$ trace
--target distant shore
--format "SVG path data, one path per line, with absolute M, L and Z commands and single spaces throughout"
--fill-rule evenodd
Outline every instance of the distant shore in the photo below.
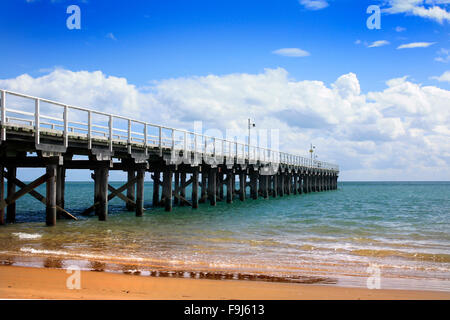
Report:
M 219 300 L 238 299 L 273 300 L 332 299 L 440 299 L 450 300 L 450 292 L 406 290 L 372 290 L 361 288 L 350 288 L 322 285 L 312 285 L 262 282 L 258 281 L 163 278 L 90 271 L 81 271 L 81 289 L 75 289 L 69 290 L 66 285 L 67 280 L 70 275 L 64 269 L 36 268 L 9 266 L 0 266 L 0 299 L 147 299 L 180 300 L 210 299 Z

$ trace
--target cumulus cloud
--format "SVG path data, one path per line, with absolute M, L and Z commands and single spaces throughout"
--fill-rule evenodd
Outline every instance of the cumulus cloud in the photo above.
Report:
M 123 78 L 108 76 L 101 72 L 73 71 L 57 69 L 41 77 L 22 75 L 15 78 L 0 80 L 0 87 L 71 104 L 129 116 L 150 122 L 192 130 L 194 121 L 202 120 L 205 128 L 230 129 L 246 131 L 247 117 L 254 119 L 258 128 L 279 129 L 281 150 L 306 156 L 310 142 L 316 145 L 319 159 L 340 163 L 342 179 L 413 180 L 450 179 L 450 131 L 447 126 L 450 121 L 450 91 L 433 86 L 425 86 L 412 82 L 406 77 L 388 80 L 384 90 L 363 93 L 357 75 L 353 73 L 344 74 L 330 84 L 315 80 L 293 80 L 285 69 L 277 68 L 254 74 L 238 73 L 218 76 L 214 75 L 177 78 L 156 81 L 146 87 L 136 87 Z
M 271 52 L 274 54 L 290 57 L 302 57 L 309 56 L 310 54 L 310 53 L 304 50 L 297 48 L 282 48 Z
M 320 10 L 325 8 L 329 6 L 328 2 L 325 0 L 299 0 L 299 3 L 307 9 L 310 10 Z
M 383 9 L 383 12 L 390 14 L 396 14 L 403 13 L 421 17 L 424 18 L 434 20 L 441 24 L 445 21 L 446 22 L 450 22 L 450 12 L 446 10 L 444 6 L 449 3 L 447 0 L 387 0 L 387 7 Z
M 436 76 L 430 78 L 433 79 L 437 80 L 441 82 L 450 82 L 450 70 L 448 70 L 444 72 L 441 76 Z
M 379 40 L 374 42 L 373 42 L 367 46 L 369 47 L 369 48 L 385 46 L 390 44 L 390 42 L 386 40 Z
M 414 42 L 412 43 L 404 44 L 397 47 L 397 49 L 401 49 L 418 48 L 425 48 L 430 46 L 436 43 L 432 42 Z

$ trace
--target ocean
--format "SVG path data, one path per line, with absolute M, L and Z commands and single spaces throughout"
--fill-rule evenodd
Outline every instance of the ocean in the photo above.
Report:
M 232 205 L 220 201 L 214 208 L 205 202 L 196 211 L 189 207 L 176 206 L 172 212 L 165 212 L 163 208 L 151 208 L 152 182 L 145 183 L 145 212 L 143 217 L 135 217 L 134 212 L 128 212 L 120 198 L 110 201 L 108 221 L 99 221 L 95 216 L 84 217 L 79 214 L 93 203 L 93 182 L 66 182 L 66 210 L 79 217 L 78 221 L 59 219 L 55 227 L 45 227 L 45 206 L 27 194 L 17 202 L 17 223 L 0 226 L 0 263 L 10 265 L 61 268 L 77 265 L 80 269 L 129 273 L 141 276 L 156 276 L 291 282 L 358 287 L 366 287 L 376 276 L 381 289 L 412 289 L 450 291 L 450 182 L 339 182 L 338 190 L 257 200 L 248 199 L 244 202 L 235 199 Z M 37 190 L 45 195 L 45 185 Z M 121 182 L 110 183 L 117 188 Z

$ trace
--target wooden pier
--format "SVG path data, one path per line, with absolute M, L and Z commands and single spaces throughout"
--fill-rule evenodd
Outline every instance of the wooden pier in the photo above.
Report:
M 245 201 L 248 193 L 252 199 L 278 197 L 337 189 L 339 169 L 337 165 L 234 141 L 230 141 L 183 130 L 156 125 L 141 121 L 4 90 L 0 90 L 1 97 L 0 182 L 0 224 L 15 222 L 17 199 L 28 193 L 46 206 L 46 225 L 55 225 L 58 218 L 64 217 L 77 220 L 74 215 L 65 210 L 65 176 L 68 169 L 85 169 L 93 171 L 94 191 L 92 205 L 85 209 L 83 214 L 95 213 L 100 221 L 108 218 L 108 202 L 116 196 L 125 202 L 127 210 L 136 212 L 136 216 L 144 215 L 144 176 L 149 173 L 153 181 L 152 205 L 171 211 L 174 205 L 198 208 L 199 204 L 209 202 L 211 206 L 223 200 L 230 204 L 234 201 Z M 45 174 L 26 184 L 17 178 L 17 168 L 46 168 Z M 116 189 L 108 183 L 110 170 L 120 170 L 127 173 L 127 183 Z M 34 190 L 45 182 L 46 186 L 45 196 Z M 191 195 L 185 192 L 190 185 Z M 5 194 L 5 179 L 7 186 Z

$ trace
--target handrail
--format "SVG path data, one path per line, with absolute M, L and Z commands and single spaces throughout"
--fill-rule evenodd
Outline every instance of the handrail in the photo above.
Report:
M 311 159 L 262 147 L 201 134 L 182 129 L 178 129 L 154 124 L 139 120 L 82 107 L 69 105 L 59 102 L 7 90 L 0 89 L 1 126 L 1 141 L 6 140 L 6 132 L 3 124 L 8 123 L 12 120 L 29 122 L 35 129 L 35 140 L 38 145 L 40 141 L 40 131 L 45 130 L 41 125 L 49 125 L 53 128 L 58 127 L 63 127 L 64 146 L 67 146 L 70 131 L 74 132 L 74 129 L 87 132 L 88 149 L 92 149 L 92 138 L 98 136 L 93 134 L 100 134 L 107 139 L 111 151 L 116 136 L 119 140 L 127 143 L 129 152 L 131 152 L 131 142 L 138 140 L 143 141 L 144 147 L 150 146 L 159 148 L 162 155 L 162 148 L 169 145 L 172 150 L 176 149 L 195 152 L 210 153 L 216 156 L 232 156 L 250 161 L 273 162 L 290 165 L 339 171 L 339 165 Z M 7 107 L 6 94 L 35 101 L 34 112 L 27 112 Z M 41 114 L 42 102 L 63 108 L 62 118 Z M 69 119 L 68 110 L 75 110 L 87 113 L 87 123 Z M 92 115 L 106 116 L 107 125 L 92 124 Z M 127 129 L 114 128 L 114 119 L 127 121 Z M 5 116 L 9 112 L 33 118 L 25 119 Z M 132 129 L 132 124 L 143 126 L 143 131 L 139 132 Z M 147 133 L 150 126 L 158 131 L 158 136 Z M 40 122 L 40 118 L 61 123 Z M 86 129 L 69 126 L 69 124 L 87 127 Z M 163 135 L 163 130 L 168 130 L 170 137 Z M 92 128 L 105 129 L 104 133 Z M 116 134 L 121 131 L 124 135 Z

